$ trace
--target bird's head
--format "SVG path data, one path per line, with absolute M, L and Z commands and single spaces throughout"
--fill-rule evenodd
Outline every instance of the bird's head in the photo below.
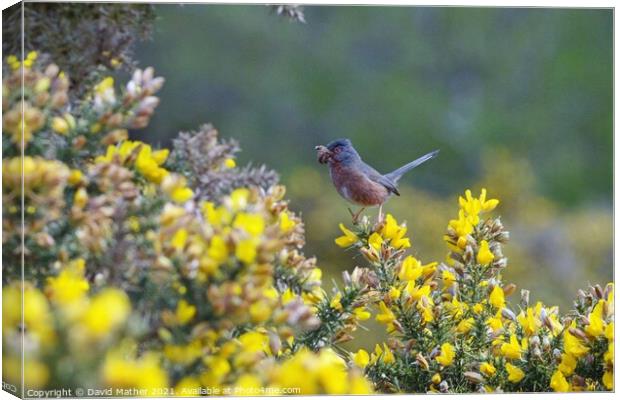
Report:
M 317 154 L 318 161 L 323 164 L 329 163 L 330 165 L 337 164 L 347 164 L 359 160 L 360 156 L 354 148 L 350 140 L 345 138 L 346 139 L 337 139 L 329 143 L 325 146 L 320 145 L 315 147 Z

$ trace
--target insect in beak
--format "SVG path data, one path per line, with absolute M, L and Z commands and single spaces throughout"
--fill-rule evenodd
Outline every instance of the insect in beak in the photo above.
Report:
M 319 146 L 315 146 L 315 150 L 317 150 L 317 158 L 318 162 L 322 164 L 326 164 L 331 157 L 332 156 L 332 152 L 324 146 L 322 145 L 317 145 Z

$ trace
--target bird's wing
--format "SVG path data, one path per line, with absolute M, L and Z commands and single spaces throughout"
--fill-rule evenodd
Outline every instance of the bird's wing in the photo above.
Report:
M 364 171 L 366 175 L 369 179 L 382 185 L 390 192 L 400 196 L 400 194 L 395 183 L 387 177 L 381 174 L 373 168 L 366 164 L 364 164 Z

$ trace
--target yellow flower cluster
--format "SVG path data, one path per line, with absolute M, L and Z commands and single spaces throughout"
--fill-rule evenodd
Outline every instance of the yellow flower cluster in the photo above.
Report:
M 12 70 L 3 82 L 3 131 L 11 137 L 11 141 L 19 148 L 26 146 L 33 139 L 33 135 L 51 124 L 52 120 L 63 114 L 67 116 L 67 126 L 71 121 L 75 126 L 75 120 L 65 112 L 65 107 L 68 101 L 68 93 L 69 81 L 56 65 L 52 64 L 48 65 L 44 71 L 34 68 L 38 55 L 34 51 L 29 53 L 24 61 L 20 62 L 15 56 L 8 56 L 7 62 Z M 22 72 L 24 88 L 22 93 Z M 19 68 L 22 64 L 25 68 Z
M 109 351 L 105 356 L 101 374 L 104 387 L 115 389 L 115 395 L 138 396 L 152 396 L 157 397 L 171 393 L 166 393 L 165 389 L 169 387 L 169 381 L 167 373 L 161 364 L 161 357 L 157 354 L 153 352 L 149 352 L 138 357 L 134 357 L 135 349 L 135 343 L 124 343 L 120 346 Z
M 244 387 L 248 390 L 256 390 L 260 387 L 284 387 L 294 384 L 292 370 L 296 373 L 308 363 L 316 363 L 331 374 L 341 371 L 344 380 L 334 384 L 327 380 L 327 375 L 317 376 L 316 381 L 309 380 L 306 372 L 306 382 L 301 390 L 310 393 L 325 391 L 329 393 L 345 393 L 350 390 L 369 390 L 366 381 L 359 373 L 347 383 L 347 370 L 343 359 L 329 353 L 316 356 L 304 350 L 304 332 L 311 334 L 319 322 L 315 313 L 326 300 L 320 288 L 321 270 L 294 250 L 299 245 L 296 238 L 302 227 L 298 218 L 285 207 L 283 187 L 275 186 L 265 193 L 245 188 L 236 189 L 217 204 L 200 200 L 195 209 L 167 203 L 159 216 L 159 230 L 153 236 L 157 262 L 153 267 L 153 279 L 173 289 L 172 297 L 179 299 L 174 307 L 162 310 L 162 326 L 159 332 L 164 357 L 178 368 L 186 368 L 193 374 L 176 383 L 177 392 L 192 393 L 191 387 Z M 351 319 L 365 319 L 370 315 L 358 304 L 347 316 Z M 340 295 L 330 300 L 330 307 L 344 311 Z M 231 341 L 236 326 L 245 326 L 247 330 Z M 203 301 L 197 301 L 195 295 L 200 292 L 206 293 Z M 281 365 L 275 362 L 275 357 L 286 359 Z M 201 367 L 196 370 L 195 363 L 201 359 Z M 271 366 L 261 374 L 265 365 Z M 181 339 L 178 332 L 186 332 Z
M 153 68 L 149 67 L 143 70 L 136 68 L 131 79 L 120 92 L 116 91 L 114 78 L 110 76 L 103 77 L 93 88 L 88 97 L 90 109 L 97 114 L 96 120 L 89 125 L 90 133 L 97 134 L 107 132 L 102 140 L 103 143 L 116 142 L 127 137 L 127 129 L 143 128 L 147 125 L 155 109 L 159 105 L 159 100 L 154 94 L 160 90 L 164 83 L 164 77 L 155 77 Z
M 12 70 L 18 70 L 23 65 L 24 68 L 31 68 L 33 64 L 36 60 L 39 54 L 35 51 L 30 51 L 24 60 L 20 61 L 18 59 L 15 55 L 10 55 L 7 59 L 7 63 Z
M 128 166 L 133 166 L 149 181 L 158 184 L 170 173 L 165 169 L 160 166 L 166 162 L 169 153 L 168 149 L 153 151 L 150 145 L 139 141 L 134 141 L 126 140 L 117 145 L 108 145 L 105 155 L 95 157 L 95 163 L 106 163 L 114 161 L 121 165 Z
M 3 244 L 12 241 L 19 242 L 22 222 L 21 217 L 21 202 L 23 193 L 25 219 L 24 223 L 25 233 L 34 237 L 36 242 L 43 243 L 48 241 L 47 236 L 43 231 L 46 225 L 51 221 L 61 218 L 65 204 L 64 192 L 70 175 L 70 169 L 62 162 L 55 160 L 47 160 L 40 157 L 31 157 L 27 156 L 22 158 L 18 157 L 3 159 L 2 168 L 3 207 L 5 211 L 5 216 L 3 220 Z
M 461 253 L 465 248 L 467 243 L 479 222 L 481 213 L 489 212 L 495 209 L 500 201 L 496 199 L 486 200 L 487 190 L 483 188 L 479 197 L 473 198 L 471 192 L 468 188 L 465 193 L 465 197 L 459 196 L 459 202 L 460 208 L 457 219 L 451 220 L 448 225 L 448 233 L 445 237 L 445 239 L 453 250 Z M 487 246 L 486 251 L 481 248 L 482 257 L 482 261 L 490 262 L 488 248 Z
M 603 292 L 599 287 L 592 288 L 592 295 L 587 299 L 583 298 L 579 300 L 584 307 L 582 311 L 584 318 L 574 319 L 563 333 L 563 347 L 560 361 L 550 381 L 550 387 L 559 392 L 577 391 L 586 390 L 595 383 L 579 375 L 577 370 L 581 360 L 588 355 L 594 355 L 602 365 L 603 373 L 601 381 L 605 389 L 613 390 L 614 346 L 614 307 L 613 284 L 609 284 Z M 583 304 L 586 300 L 589 305 Z M 600 359 L 602 354 L 602 363 Z
M 4 361 L 10 364 L 18 363 L 20 358 L 18 342 L 21 335 L 21 319 L 22 311 L 25 319 L 25 338 L 32 346 L 25 356 L 29 363 L 35 366 L 34 370 L 26 371 L 27 387 L 38 388 L 54 383 L 49 381 L 51 366 L 42 361 L 60 349 L 66 357 L 87 358 L 92 361 L 104 355 L 98 349 L 117 334 L 126 321 L 131 311 L 131 306 L 127 295 L 121 290 L 113 288 L 106 288 L 94 294 L 89 293 L 90 285 L 84 276 L 85 264 L 83 259 L 76 259 L 63 266 L 57 276 L 48 278 L 44 291 L 39 290 L 31 282 L 25 282 L 24 301 L 23 310 L 18 306 L 21 302 L 21 285 L 17 282 L 3 288 L 3 343 L 5 344 Z
M 367 298 L 377 306 L 376 320 L 386 326 L 391 339 L 369 355 L 363 348 L 351 355 L 352 363 L 362 368 L 379 390 L 386 391 L 422 392 L 481 391 L 535 391 L 545 387 L 558 391 L 611 389 L 613 380 L 613 292 L 611 284 L 604 290 L 592 289 L 593 295 L 583 297 L 578 310 L 582 317 L 560 317 L 558 307 L 546 307 L 540 302 L 529 305 L 529 292 L 523 290 L 521 308 L 516 313 L 510 306 L 507 299 L 516 289 L 515 285 L 502 283 L 500 271 L 507 265 L 500 246 L 509 238 L 499 219 L 490 218 L 483 220 L 480 214 L 492 211 L 500 202 L 495 199 L 487 200 L 487 194 L 484 188 L 479 198 L 474 198 L 469 190 L 459 198 L 459 218 L 449 222 L 445 238 L 450 250 L 445 263 L 434 262 L 424 265 L 417 259 L 400 251 L 410 245 L 400 246 L 404 237 L 386 239 L 387 226 L 399 226 L 390 214 L 383 225 L 372 226 L 365 220 L 354 229 L 339 225 L 344 234 L 335 241 L 340 247 L 356 247 L 369 263 L 369 268 L 363 269 L 361 281 L 374 294 Z

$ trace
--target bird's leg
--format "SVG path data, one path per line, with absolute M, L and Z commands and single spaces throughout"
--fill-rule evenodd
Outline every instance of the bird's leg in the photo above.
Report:
M 348 210 L 350 213 L 352 217 L 352 221 L 354 225 L 357 225 L 359 218 L 360 214 L 365 210 L 365 207 L 362 207 L 360 210 L 355 213 L 354 214 L 350 207 Z
M 382 211 L 383 203 L 379 206 L 379 210 L 377 219 L 377 223 L 379 224 L 383 222 L 383 215 Z

